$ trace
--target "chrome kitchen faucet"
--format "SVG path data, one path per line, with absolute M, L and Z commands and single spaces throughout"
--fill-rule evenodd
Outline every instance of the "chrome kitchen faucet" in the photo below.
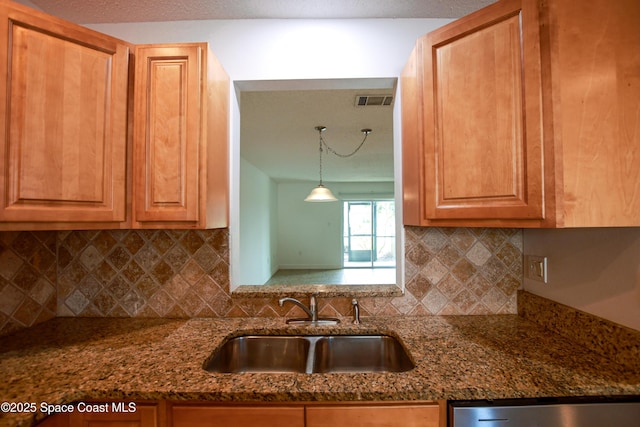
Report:
M 291 302 L 303 310 L 307 314 L 308 318 L 304 319 L 287 319 L 286 323 L 307 324 L 336 324 L 340 322 L 339 319 L 333 318 L 318 318 L 318 311 L 317 294 L 311 294 L 309 300 L 309 307 L 305 306 L 302 302 L 294 298 L 287 297 L 279 299 L 279 304 L 282 308 L 285 302 Z

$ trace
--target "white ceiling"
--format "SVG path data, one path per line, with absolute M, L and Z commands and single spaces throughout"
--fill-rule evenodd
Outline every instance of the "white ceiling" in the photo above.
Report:
M 393 181 L 393 106 L 370 106 L 360 107 L 355 105 L 356 95 L 394 94 L 394 79 L 387 79 L 387 89 L 380 89 L 379 80 L 363 79 L 357 82 L 358 89 L 319 89 L 309 85 L 309 90 L 243 91 L 241 97 L 241 156 L 277 182 L 319 180 L 319 134 L 314 128 L 318 126 L 326 126 L 323 137 L 327 144 L 340 154 L 350 154 L 360 144 L 364 136 L 361 130 L 367 128 L 373 129 L 361 149 L 352 157 L 342 158 L 330 153 L 323 153 L 323 179 L 327 182 L 374 182 Z M 355 87 L 355 81 L 345 81 L 345 85 Z
M 79 24 L 126 22 L 147 22 L 189 20 L 235 19 L 287 19 L 398 18 L 455 18 L 463 16 L 493 2 L 493 0 L 22 0 L 26 4 L 31 3 L 46 12 Z

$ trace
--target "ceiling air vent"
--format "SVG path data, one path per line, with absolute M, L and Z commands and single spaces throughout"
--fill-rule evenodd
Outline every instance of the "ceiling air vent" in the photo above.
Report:
M 393 101 L 393 95 L 356 95 L 355 105 L 360 107 L 369 106 L 388 106 L 392 105 Z

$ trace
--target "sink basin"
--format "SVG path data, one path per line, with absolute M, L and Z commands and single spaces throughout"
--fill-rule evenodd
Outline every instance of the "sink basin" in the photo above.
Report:
M 368 372 L 401 372 L 412 370 L 414 366 L 401 343 L 395 338 L 385 335 L 362 335 L 290 336 L 282 335 L 260 336 L 253 335 L 233 338 L 226 342 L 205 361 L 204 369 L 211 372 L 228 373 L 247 373 L 251 372 L 274 373 L 345 373 Z
M 403 372 L 415 368 L 401 344 L 393 337 L 381 335 L 371 336 L 329 336 L 321 338 L 316 342 L 313 371 L 319 373 L 342 372 Z
M 297 372 L 302 373 L 306 372 L 306 367 L 310 345 L 310 341 L 301 336 L 241 336 L 228 341 L 204 364 L 204 369 L 211 372 L 233 373 L 254 372 L 267 372 L 276 373 Z

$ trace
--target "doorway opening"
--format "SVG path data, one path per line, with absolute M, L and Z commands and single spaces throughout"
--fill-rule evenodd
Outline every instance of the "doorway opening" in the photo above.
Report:
M 343 268 L 363 268 L 374 269 L 383 268 L 394 269 L 396 265 L 395 207 L 394 200 L 351 200 L 343 202 Z

